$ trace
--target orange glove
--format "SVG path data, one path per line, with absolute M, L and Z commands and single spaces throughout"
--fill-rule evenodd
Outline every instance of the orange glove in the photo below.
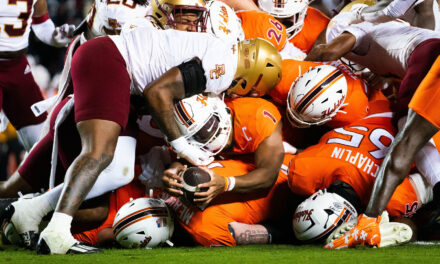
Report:
M 358 222 L 356 226 L 349 231 L 343 236 L 326 244 L 324 248 L 330 249 L 351 248 L 360 245 L 379 246 L 381 240 L 381 236 L 380 232 L 379 225 L 381 221 L 381 215 L 375 218 L 371 217 L 361 214 L 358 218 Z

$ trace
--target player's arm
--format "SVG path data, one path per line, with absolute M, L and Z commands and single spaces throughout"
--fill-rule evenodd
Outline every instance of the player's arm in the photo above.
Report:
M 210 171 L 212 179 L 211 182 L 200 184 L 198 188 L 209 187 L 208 192 L 197 192 L 194 194 L 200 198 L 194 200 L 195 202 L 207 205 L 219 194 L 225 191 L 231 191 L 245 193 L 272 187 L 276 180 L 284 157 L 284 150 L 282 140 L 282 125 L 280 121 L 272 134 L 260 143 L 255 153 L 255 159 L 256 169 L 246 174 L 235 177 L 224 177 Z
M 206 165 L 212 162 L 213 158 L 194 146 L 190 145 L 186 139 L 180 135 L 180 131 L 175 123 L 173 115 L 173 109 L 174 101 L 200 93 L 204 91 L 206 87 L 206 80 L 201 62 L 196 58 L 170 69 L 159 78 L 147 85 L 143 92 L 146 99 L 150 113 L 157 124 L 165 135 L 167 140 L 179 156 L 184 158 L 195 165 Z
M 236 11 L 243 10 L 260 10 L 256 4 L 251 0 L 220 0 L 228 5 Z
M 380 1 L 376 4 L 370 7 L 364 8 L 361 13 L 359 13 L 357 20 L 355 23 L 358 22 L 366 21 L 374 23 L 382 23 L 390 21 L 403 16 L 408 10 L 412 9 L 419 0 L 396 0 L 392 1 Z M 432 10 L 432 3 L 431 8 Z
M 55 27 L 54 23 L 49 17 L 47 5 L 46 0 L 38 0 L 34 6 L 34 11 L 32 21 L 32 29 L 39 40 L 49 45 L 57 47 L 66 47 L 70 42 L 73 36 L 73 32 L 76 26 L 72 25 L 65 24 L 59 27 Z
M 344 32 L 335 38 L 327 44 L 322 44 L 318 45 L 313 48 L 305 59 L 307 61 L 334 61 L 339 59 L 352 50 L 355 45 L 356 41 L 356 37 L 352 34 L 348 32 Z
M 246 174 L 236 178 L 236 184 L 233 190 L 235 192 L 249 192 L 262 189 L 267 189 L 272 187 L 276 180 L 284 157 L 284 151 L 282 137 L 282 123 L 280 121 L 272 134 L 260 143 L 255 153 L 255 159 L 256 169 Z

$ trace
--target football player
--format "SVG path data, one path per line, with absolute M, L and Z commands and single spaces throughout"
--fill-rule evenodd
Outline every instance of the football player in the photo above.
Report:
M 308 55 L 315 43 L 323 43 L 325 40 L 325 30 L 330 20 L 328 17 L 315 8 L 309 6 L 309 2 L 305 0 L 284 0 L 280 1 L 266 0 L 258 0 L 258 4 L 260 9 L 272 15 L 276 18 L 286 27 L 288 36 L 288 41 Z
M 68 168 L 81 151 L 81 140 L 75 125 L 74 108 L 74 99 L 67 97 L 55 107 L 51 114 L 49 132 L 40 140 L 36 144 L 18 170 L 20 177 L 31 187 L 38 189 L 39 187 L 46 188 L 49 176 L 54 182 L 49 184 L 55 187 L 41 195 L 31 199 L 22 199 L 15 202 L 1 212 L 0 221 L 6 220 L 12 223 L 20 236 L 23 244 L 26 248 L 34 249 L 38 240 L 38 226 L 45 215 L 54 210 L 63 189 L 62 180 Z M 133 116 L 126 129 L 118 138 L 113 161 L 106 169 L 102 171 L 94 185 L 88 193 L 86 199 L 94 198 L 129 183 L 134 178 L 135 149 L 136 145 L 137 125 Z M 78 247 L 72 247 L 70 252 L 79 254 L 82 250 Z M 40 177 L 32 177 L 36 174 L 41 175 Z
M 388 102 L 381 92 L 377 91 L 370 105 L 370 114 L 364 118 L 343 127 L 337 128 L 325 134 L 317 145 L 308 148 L 294 157 L 290 163 L 288 176 L 289 186 L 294 193 L 300 195 L 310 195 L 321 189 L 328 188 L 333 184 L 330 193 L 336 193 L 349 201 L 360 215 L 367 204 L 382 162 L 395 135 L 395 130 L 391 124 L 391 114 Z M 405 179 L 395 192 L 390 201 L 384 204 L 391 217 L 395 218 L 412 215 L 424 204 L 428 203 L 432 198 L 432 190 L 419 174 L 414 174 Z
M 185 218 L 185 214 L 182 215 L 180 221 L 198 243 L 206 246 L 223 244 L 231 246 L 237 244 L 228 230 L 228 225 L 232 220 L 252 224 L 262 221 L 267 214 L 263 206 L 253 206 L 248 210 L 254 210 L 255 218 L 250 217 L 250 213 L 244 213 L 241 208 L 247 207 L 246 203 L 234 203 L 235 207 L 227 201 L 233 197 L 241 197 L 238 201 L 242 201 L 256 194 L 265 196 L 276 181 L 283 158 L 283 150 L 280 115 L 276 107 L 264 99 L 244 97 L 226 101 L 228 110 L 222 109 L 227 106 L 218 107 L 217 112 L 222 114 L 210 117 L 207 113 L 202 114 L 205 103 L 208 99 L 202 97 L 198 100 L 183 100 L 175 106 L 175 119 L 188 138 L 189 142 L 207 152 L 214 153 L 223 158 L 232 159 L 226 169 L 228 173 L 217 174 L 216 170 L 210 171 L 211 181 L 197 186 L 201 188 L 210 188 L 205 192 L 196 192 L 194 202 L 206 211 L 196 213 L 197 217 Z M 177 196 L 182 195 L 182 179 L 179 172 L 186 168 L 179 162 L 175 162 L 165 171 L 162 179 L 165 189 L 169 194 Z M 185 206 L 191 213 L 200 209 Z M 223 167 L 214 162 L 209 166 L 212 168 Z M 218 224 L 214 221 L 206 221 L 202 219 L 214 219 L 218 219 Z M 246 169 L 236 169 L 234 164 Z M 268 203 L 263 198 L 262 203 Z M 182 204 L 176 200 L 174 203 Z M 243 161 L 242 157 L 246 157 Z
M 74 26 L 66 24 L 60 27 L 55 27 L 53 22 L 49 17 L 46 0 L 33 0 L 31 1 L 8 1 L 3 4 L 0 13 L 0 88 L 1 92 L 0 107 L 9 120 L 16 129 L 20 140 L 26 150 L 30 150 L 39 137 L 43 122 L 47 116 L 47 112 L 38 117 L 33 116 L 30 106 L 34 103 L 43 100 L 43 96 L 39 88 L 32 75 L 30 67 L 25 55 L 27 50 L 29 34 L 32 28 L 38 39 L 47 44 L 57 47 L 64 47 L 70 42 Z M 6 128 L 7 123 L 1 126 Z
M 407 111 L 408 104 L 417 88 L 430 69 L 439 54 L 439 40 L 434 38 L 438 33 L 428 30 L 409 26 L 397 21 L 392 21 L 380 24 L 372 24 L 368 22 L 364 22 L 350 26 L 346 23 L 353 12 L 357 12 L 368 5 L 360 4 L 353 5 L 350 12 L 342 13 L 335 17 L 336 24 L 329 29 L 327 37 L 330 43 L 322 46 L 314 52 L 309 55 L 308 59 L 315 60 L 321 60 L 336 59 L 342 56 L 346 57 L 352 61 L 367 67 L 373 72 L 380 75 L 392 74 L 402 79 L 397 98 L 398 107 L 397 118 L 403 116 Z M 436 178 L 434 182 L 438 182 L 438 175 L 423 175 L 428 178 Z M 400 39 L 400 41 L 390 41 L 393 35 Z M 344 43 L 343 46 L 335 47 L 338 43 Z M 365 34 L 361 33 L 362 29 L 366 29 Z M 421 171 L 431 171 L 424 169 L 420 168 Z M 423 162 L 419 162 L 419 166 L 423 165 Z M 378 211 L 373 214 L 378 216 Z M 366 36 L 375 36 L 370 38 Z M 379 57 L 388 59 L 379 59 Z M 367 213 L 372 214 L 368 210 Z
M 206 25 L 208 17 L 208 12 L 205 6 L 205 1 L 201 0 L 153 0 L 151 3 L 151 16 L 155 23 L 162 29 L 168 29 L 170 28 L 182 31 L 195 32 L 206 32 Z
M 268 101 L 262 99 L 244 97 L 226 101 L 227 109 L 231 114 L 225 114 L 212 123 L 207 123 L 207 118 L 193 114 L 195 109 L 201 108 L 204 100 L 200 99 L 201 102 L 187 101 L 175 106 L 176 121 L 182 132 L 191 144 L 212 155 L 220 155 L 225 158 L 239 155 L 254 153 L 256 169 L 236 180 L 232 178 L 227 181 L 224 177 L 220 177 L 214 174 L 211 182 L 204 184 L 200 187 L 209 187 L 208 192 L 196 193 L 196 202 L 205 206 L 209 204 L 214 197 L 227 190 L 237 192 L 249 192 L 257 190 L 270 188 L 274 182 L 282 161 L 283 151 L 281 136 L 281 117 L 276 107 Z M 163 178 L 166 189 L 170 194 L 181 195 L 182 191 L 174 188 L 180 188 L 182 180 L 178 174 L 166 173 Z M 209 124 L 213 127 L 226 127 L 228 132 L 220 136 L 216 134 L 216 130 L 210 131 L 204 131 L 210 128 Z M 188 126 L 185 120 L 194 120 Z M 217 122 L 225 124 L 220 126 Z M 225 185 L 230 181 L 230 186 Z
M 439 92 L 438 88 L 440 68 L 440 60 L 438 57 L 433 66 L 417 89 L 409 105 L 408 119 L 404 126 L 400 131 L 387 154 L 381 167 L 377 174 L 377 178 L 367 207 L 365 213 L 359 216 L 357 225 L 350 230 L 343 236 L 333 241 L 326 245 L 327 248 L 333 248 L 354 247 L 360 244 L 365 244 L 371 246 L 375 246 L 379 243 L 381 234 L 380 224 L 382 220 L 380 215 L 398 186 L 402 181 L 409 170 L 412 162 L 415 156 L 438 131 L 439 126 L 438 117 L 440 116 L 438 112 L 438 107 L 434 105 L 438 97 Z M 425 231 L 433 231 L 438 228 L 438 217 L 439 213 L 438 208 L 436 213 L 427 224 Z M 433 187 L 435 204 L 439 205 L 439 192 L 440 186 L 438 182 Z M 366 235 L 364 239 L 360 239 L 352 234 L 360 231 L 364 232 Z
M 59 84 L 57 96 L 43 101 L 38 102 L 32 105 L 32 111 L 39 116 L 45 115 L 46 111 L 60 102 L 67 96 L 73 92 L 73 88 L 70 75 L 71 62 L 73 54 L 80 45 L 89 39 L 110 34 L 118 34 L 125 22 L 136 17 L 145 17 L 148 8 L 141 1 L 135 2 L 128 6 L 120 2 L 97 1 L 92 6 L 87 16 L 81 24 L 75 29 L 75 34 L 79 34 L 72 41 L 67 52 L 64 65 Z M 0 197 L 16 197 L 18 192 L 26 193 L 39 191 L 42 188 L 46 189 L 55 187 L 52 185 L 48 187 L 46 178 L 48 175 L 42 172 L 37 174 L 28 175 L 19 169 L 5 182 L 0 182 Z M 42 138 L 48 132 L 49 124 L 49 118 L 43 127 Z M 38 165 L 47 167 L 51 165 L 42 163 Z M 47 169 L 43 170 L 47 172 L 51 170 L 46 168 Z
M 241 40 L 255 38 L 261 38 L 267 40 L 277 48 L 283 58 L 294 58 L 302 61 L 307 55 L 287 41 L 286 29 L 280 22 L 271 15 L 257 10 L 243 10 L 235 13 L 234 10 L 227 5 L 220 1 L 211 1 L 207 6 L 210 13 L 208 21 L 208 32 L 212 32 L 215 36 L 234 42 Z

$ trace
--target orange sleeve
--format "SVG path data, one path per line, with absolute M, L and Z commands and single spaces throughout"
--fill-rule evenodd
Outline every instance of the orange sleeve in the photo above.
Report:
M 280 81 L 275 88 L 270 91 L 269 94 L 275 102 L 282 105 L 286 105 L 287 96 L 291 86 L 294 81 L 300 76 L 306 72 L 310 68 L 320 65 L 322 64 L 314 62 L 306 61 L 298 61 L 290 59 L 282 60 L 282 77 Z
M 411 100 L 408 106 L 410 108 L 426 119 L 428 121 L 439 129 L 440 129 L 440 107 L 438 107 L 438 103 L 440 100 L 440 90 L 438 85 L 440 82 L 440 55 L 435 61 L 431 67 L 429 71 L 423 80 L 418 87 Z
M 245 35 L 245 39 L 257 38 L 261 38 L 266 40 L 276 47 L 279 52 L 284 48 L 287 40 L 287 35 L 285 27 L 275 18 L 269 14 L 261 11 L 254 11 L 240 11 L 236 13 L 242 22 L 242 27 Z
M 246 153 L 251 153 L 255 152 L 261 142 L 266 138 L 272 134 L 281 119 L 281 115 L 275 105 L 261 98 L 256 98 L 245 97 L 232 100 L 227 103 L 231 109 L 233 114 L 234 140 L 234 152 L 243 154 Z
M 361 119 L 365 117 L 368 113 L 369 104 L 368 99 L 365 88 L 366 86 L 360 78 L 354 79 L 344 73 L 347 83 L 347 95 L 343 104 L 339 111 L 332 119 L 327 125 L 333 128 L 342 127 Z
M 318 10 L 309 6 L 307 10 L 307 14 L 304 20 L 304 24 L 302 29 L 299 33 L 289 40 L 294 46 L 300 49 L 304 52 L 308 54 L 312 48 L 316 40 L 321 32 L 326 29 L 327 25 L 330 20 L 328 17 Z

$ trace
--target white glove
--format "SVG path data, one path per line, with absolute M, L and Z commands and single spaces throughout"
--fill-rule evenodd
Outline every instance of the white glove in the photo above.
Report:
M 215 158 L 211 156 L 205 152 L 204 152 L 200 149 L 190 144 L 189 143 L 184 137 L 180 137 L 170 142 L 170 144 L 174 151 L 179 157 L 184 158 L 188 161 L 194 165 L 198 166 L 202 166 L 210 164 L 214 159 Z
M 58 47 L 66 47 L 71 41 L 73 37 L 73 33 L 75 29 L 75 26 L 70 24 L 63 24 L 62 26 L 56 27 L 53 33 L 52 38 L 52 42 L 53 46 Z

